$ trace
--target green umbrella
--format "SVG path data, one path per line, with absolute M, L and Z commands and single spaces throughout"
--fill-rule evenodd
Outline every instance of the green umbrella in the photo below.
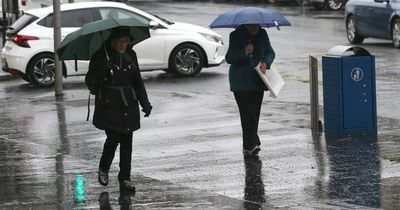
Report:
M 60 60 L 90 60 L 91 56 L 102 47 L 103 43 L 108 39 L 111 33 L 113 28 L 124 26 L 129 28 L 129 32 L 132 38 L 131 43 L 132 46 L 150 37 L 149 28 L 149 23 L 138 20 L 133 18 L 122 19 L 118 19 L 110 18 L 112 19 L 107 19 L 93 22 L 83 25 L 80 29 L 69 34 L 63 39 L 60 45 L 57 50 Z

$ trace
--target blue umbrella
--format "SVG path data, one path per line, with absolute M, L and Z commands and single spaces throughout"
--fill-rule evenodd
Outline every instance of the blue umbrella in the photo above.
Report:
M 283 16 L 278 12 L 274 10 L 255 7 L 246 7 L 227 12 L 220 15 L 210 24 L 209 28 L 236 28 L 241 25 L 246 24 L 258 24 L 262 27 L 266 28 L 273 27 L 277 27 L 279 31 L 279 26 L 291 26 L 291 23 Z

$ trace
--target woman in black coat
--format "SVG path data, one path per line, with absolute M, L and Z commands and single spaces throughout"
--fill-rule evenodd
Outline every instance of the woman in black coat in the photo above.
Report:
M 108 173 L 118 145 L 120 143 L 120 171 L 118 175 L 121 189 L 131 190 L 135 190 L 134 185 L 130 178 L 131 168 L 132 138 L 134 131 L 140 128 L 140 121 L 139 102 L 145 117 L 150 115 L 152 108 L 147 95 L 145 87 L 140 74 L 136 55 L 129 43 L 131 39 L 128 28 L 121 27 L 113 30 L 108 41 L 105 43 L 105 47 L 99 50 L 91 59 L 89 65 L 89 70 L 86 76 L 85 81 L 91 93 L 95 95 L 95 110 L 93 118 L 93 123 L 98 129 L 105 130 L 107 137 L 104 146 L 99 166 L 98 179 L 101 185 L 106 186 L 108 183 Z

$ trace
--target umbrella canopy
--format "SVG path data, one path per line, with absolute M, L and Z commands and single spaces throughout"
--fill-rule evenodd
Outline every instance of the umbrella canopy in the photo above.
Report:
M 129 28 L 129 32 L 131 37 L 131 44 L 132 46 L 150 37 L 149 27 L 149 23 L 145 22 L 135 19 L 131 18 L 125 19 L 118 19 L 110 18 L 112 19 L 107 19 L 93 22 L 83 25 L 80 29 L 69 34 L 63 39 L 60 45 L 57 50 L 60 60 L 89 60 L 93 54 L 101 48 L 104 42 L 108 39 L 111 34 L 113 28 L 124 26 Z
M 210 24 L 209 28 L 236 28 L 241 25 L 246 24 L 258 24 L 262 27 L 268 28 L 271 27 L 277 27 L 279 31 L 279 26 L 291 26 L 291 23 L 283 16 L 278 12 L 274 10 L 255 7 L 246 7 L 238 9 L 229 11 L 220 15 Z

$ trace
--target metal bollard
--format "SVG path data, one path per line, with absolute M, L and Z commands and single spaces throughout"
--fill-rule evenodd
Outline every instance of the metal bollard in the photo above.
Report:
M 319 109 L 318 88 L 318 59 L 312 56 L 309 56 L 309 72 L 310 92 L 310 102 L 311 122 L 311 128 L 313 135 L 315 134 L 319 134 L 322 130 L 322 124 L 319 120 Z

